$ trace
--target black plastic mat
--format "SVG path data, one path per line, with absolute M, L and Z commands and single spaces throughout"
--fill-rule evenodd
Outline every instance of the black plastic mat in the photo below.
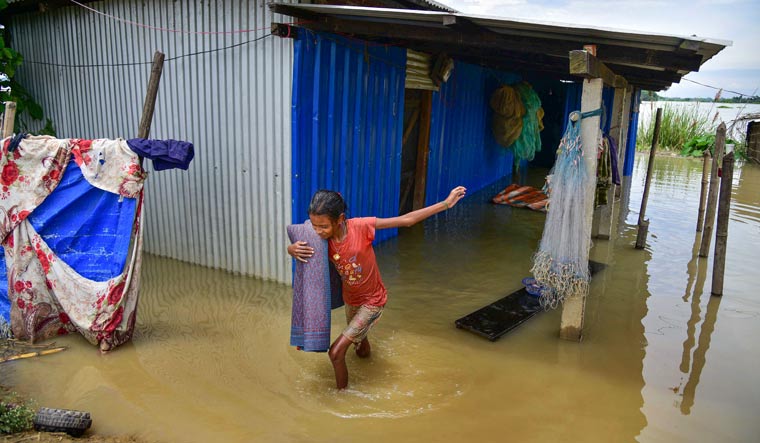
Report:
M 529 294 L 524 287 L 512 293 L 455 321 L 456 328 L 467 330 L 490 340 L 495 341 L 508 332 L 514 329 L 543 309 L 538 302 L 538 298 Z M 606 264 L 590 261 L 589 265 L 591 276 L 605 268 Z

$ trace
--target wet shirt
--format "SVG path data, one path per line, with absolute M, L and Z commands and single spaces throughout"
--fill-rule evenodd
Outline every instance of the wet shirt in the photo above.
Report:
M 382 282 L 372 244 L 375 237 L 375 217 L 347 219 L 347 233 L 345 238 L 340 242 L 330 239 L 328 243 L 330 259 L 340 274 L 343 284 L 343 298 L 346 303 L 355 306 L 361 305 L 384 306 L 387 298 L 387 292 Z

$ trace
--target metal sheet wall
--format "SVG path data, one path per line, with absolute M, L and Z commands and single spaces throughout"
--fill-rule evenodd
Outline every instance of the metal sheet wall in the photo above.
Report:
M 492 112 L 489 105 L 490 95 L 502 84 L 510 84 L 520 80 L 516 75 L 495 71 L 461 62 L 456 62 L 450 78 L 433 97 L 433 109 L 431 118 L 430 149 L 426 187 L 426 204 L 432 204 L 445 198 L 454 186 L 463 185 L 472 193 L 511 173 L 513 162 L 513 152 L 498 145 L 492 134 L 491 127 Z
M 295 42 L 292 122 L 293 126 L 292 182 L 293 198 L 292 203 L 293 223 L 300 223 L 308 218 L 307 211 L 310 198 L 315 191 L 323 188 L 339 191 L 347 201 L 350 217 L 369 216 L 391 217 L 398 215 L 400 185 L 401 143 L 403 124 L 404 86 L 406 51 L 395 47 L 369 46 L 329 34 L 323 34 L 302 30 Z M 377 231 L 377 242 L 395 235 L 396 229 Z
M 89 3 L 90 7 L 119 18 L 163 28 L 197 31 L 254 30 L 250 32 L 227 34 L 204 34 L 160 31 L 132 25 L 74 6 L 53 9 L 49 12 L 15 16 L 10 24 L 13 45 L 28 61 L 18 70 L 18 78 L 53 120 L 59 137 L 100 138 L 132 137 L 136 135 L 151 64 L 132 65 L 151 60 L 155 49 L 167 54 L 150 137 L 188 140 L 195 144 L 196 156 L 188 171 L 164 171 L 151 174 L 146 185 L 146 251 L 197 264 L 289 283 L 291 276 L 290 258 L 283 252 L 286 241 L 284 227 L 291 221 L 290 156 L 290 103 L 292 72 L 292 40 L 268 36 L 273 15 L 262 0 L 233 2 L 218 0 L 189 2 L 125 0 Z M 291 18 L 275 16 L 275 21 L 290 22 Z

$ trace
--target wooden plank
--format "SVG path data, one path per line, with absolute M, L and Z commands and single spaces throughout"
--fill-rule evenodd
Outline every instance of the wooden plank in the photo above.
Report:
M 537 297 L 528 293 L 525 287 L 516 291 L 467 315 L 455 320 L 456 328 L 467 330 L 491 341 L 495 341 L 516 328 L 543 310 Z M 589 266 L 591 276 L 605 268 L 606 264 L 590 261 Z
M 592 55 L 587 51 L 583 50 L 574 50 L 569 52 L 569 58 L 570 74 L 589 79 L 599 78 L 603 80 L 606 85 L 618 88 L 627 88 L 627 81 L 621 76 L 617 75 L 596 57 Z
M 563 302 L 560 330 L 560 338 L 575 341 L 581 341 L 585 314 L 585 306 L 587 294 L 581 294 L 568 298 Z M 597 158 L 596 153 L 598 140 L 601 132 L 600 125 L 600 115 L 581 119 L 581 138 L 584 160 L 587 171 L 592 177 L 596 177 Z M 602 104 L 603 79 L 585 79 L 583 83 L 581 106 L 581 112 L 589 112 L 599 109 Z M 593 198 L 589 198 L 587 206 L 584 210 L 586 214 L 585 222 L 591 225 L 593 214 Z M 595 189 L 593 180 L 591 185 L 586 189 L 578 192 L 594 193 Z
M 415 174 L 414 187 L 413 210 L 421 209 L 425 206 L 427 172 L 428 168 L 430 130 L 432 106 L 432 91 L 423 90 L 421 98 L 419 124 L 419 132 L 416 167 Z

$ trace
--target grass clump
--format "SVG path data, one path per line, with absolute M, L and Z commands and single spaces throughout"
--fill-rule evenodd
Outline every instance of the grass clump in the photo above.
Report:
M 18 396 L 12 395 L 0 400 L 0 434 L 12 434 L 27 431 L 32 429 L 35 412 L 34 408 L 30 405 L 18 401 Z
M 712 118 L 707 110 L 700 111 L 697 103 L 693 106 L 678 106 L 666 103 L 662 107 L 662 116 L 659 137 L 658 149 L 680 152 L 689 141 L 702 137 L 711 133 L 715 122 L 718 117 L 717 112 Z M 639 125 L 637 136 L 637 150 L 650 150 L 654 131 L 656 112 L 651 112 L 652 118 L 648 125 Z

